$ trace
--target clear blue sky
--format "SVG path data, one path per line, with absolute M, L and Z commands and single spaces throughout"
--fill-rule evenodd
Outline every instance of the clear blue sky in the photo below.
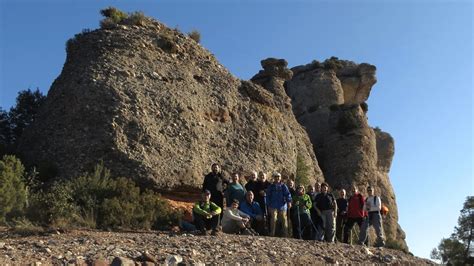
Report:
M 270 56 L 288 59 L 290 66 L 308 63 L 315 59 L 320 61 L 332 56 L 359 62 L 367 62 L 377 66 L 378 83 L 374 86 L 368 103 L 370 124 L 391 133 L 396 142 L 396 151 L 390 175 L 397 197 L 401 224 L 406 232 L 410 249 L 417 256 L 428 257 L 431 249 L 437 245 L 442 237 L 447 237 L 452 233 L 465 197 L 474 194 L 473 167 L 473 28 L 473 1 L 234 1 L 137 1 L 0 0 L 1 17 L 0 38 L 0 106 L 7 109 L 12 105 L 19 90 L 37 87 L 46 94 L 53 80 L 59 75 L 65 60 L 65 42 L 85 28 L 97 28 L 100 20 L 99 9 L 112 5 L 128 12 L 140 10 L 172 27 L 178 26 L 185 33 L 197 28 L 202 34 L 202 45 L 215 54 L 222 64 L 238 77 L 248 79 L 260 69 L 260 60 Z

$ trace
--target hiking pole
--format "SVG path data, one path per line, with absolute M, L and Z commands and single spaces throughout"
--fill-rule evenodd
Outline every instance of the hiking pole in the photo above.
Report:
M 266 194 L 263 198 L 264 204 L 263 208 L 264 218 L 264 231 L 265 235 L 267 235 L 269 234 L 268 221 L 268 212 L 267 214 L 268 210 L 267 205 Z
M 301 221 L 299 213 L 299 202 L 297 202 L 296 209 L 297 214 L 296 212 L 298 223 L 298 231 L 299 239 L 302 239 L 301 225 Z

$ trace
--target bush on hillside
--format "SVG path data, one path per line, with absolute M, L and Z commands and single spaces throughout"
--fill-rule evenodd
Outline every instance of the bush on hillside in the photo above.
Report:
M 5 155 L 0 162 L 0 223 L 4 223 L 12 214 L 20 213 L 25 207 L 27 196 L 26 190 L 23 179 L 24 171 L 24 167 L 18 158 L 11 155 Z
M 344 67 L 342 63 L 338 58 L 333 56 L 333 57 L 330 58 L 325 60 L 323 63 L 324 68 L 328 70 L 332 70 L 336 71 Z
M 114 7 L 110 7 L 100 10 L 100 14 L 106 18 L 106 19 L 110 19 L 110 21 L 115 23 L 116 24 L 117 24 L 121 22 L 128 17 L 127 13 L 124 12 Z
M 199 31 L 195 30 L 194 30 L 189 33 L 188 34 L 189 37 L 198 43 L 200 43 L 201 37 L 201 35 Z
M 296 181 L 295 179 L 296 184 L 305 186 L 309 184 L 309 175 L 308 170 L 309 172 L 309 167 L 305 162 L 303 157 L 298 152 L 296 166 L 297 166 L 296 175 Z
M 72 192 L 65 182 L 55 182 L 50 187 L 36 190 L 35 192 L 30 195 L 28 208 L 26 214 L 27 218 L 33 222 L 46 226 L 67 226 L 78 220 L 77 209 L 73 203 Z
M 347 110 L 342 111 L 341 115 L 339 118 L 336 128 L 339 133 L 344 135 L 355 129 L 360 128 L 360 121 L 358 120 L 357 113 L 357 109 L 352 108 Z
M 144 26 L 146 22 L 147 18 L 144 14 L 143 12 L 139 11 L 135 12 L 132 12 L 127 18 L 123 20 L 123 24 L 129 25 Z
M 142 190 L 131 180 L 127 178 L 112 178 L 109 170 L 101 163 L 95 167 L 94 171 L 70 180 L 58 182 L 48 189 L 35 194 L 29 209 L 29 216 L 37 222 L 47 225 L 72 227 L 76 226 L 106 229 L 126 228 L 131 229 L 156 229 L 165 228 L 177 222 L 181 214 L 173 210 L 168 205 L 158 194 L 150 190 Z

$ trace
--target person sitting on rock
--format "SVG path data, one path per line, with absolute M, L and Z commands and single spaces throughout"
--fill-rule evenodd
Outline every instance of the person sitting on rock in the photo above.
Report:
M 222 221 L 222 228 L 224 233 L 233 234 L 240 234 L 253 235 L 253 232 L 247 228 L 250 228 L 250 216 L 243 212 L 239 210 L 239 201 L 236 199 L 234 199 L 230 207 L 225 210 Z
M 273 183 L 267 188 L 267 205 L 270 218 L 270 236 L 275 236 L 277 221 L 281 224 L 282 228 L 283 236 L 286 237 L 288 232 L 287 209 L 291 208 L 291 204 L 292 198 L 288 188 L 285 184 L 281 182 L 281 174 L 277 172 L 272 175 L 273 179 Z
M 222 209 L 224 205 L 224 192 L 228 184 L 229 183 L 227 179 L 222 176 L 220 165 L 214 162 L 211 167 L 212 171 L 205 176 L 202 188 L 203 191 L 208 190 L 211 194 L 210 200 L 216 204 Z
M 196 202 L 193 208 L 194 223 L 196 227 L 203 235 L 207 234 L 207 230 L 212 230 L 211 234 L 216 235 L 218 231 L 219 215 L 221 212 L 221 208 L 216 204 L 210 200 L 211 196 L 211 192 L 209 190 L 205 190 L 202 194 L 202 198 L 200 201 Z
M 324 237 L 321 231 L 318 240 L 323 239 L 328 242 L 334 242 L 335 234 L 335 220 L 337 209 L 336 201 L 335 200 L 334 195 L 328 192 L 328 183 L 321 183 L 321 193 L 318 194 L 315 199 L 316 210 L 318 214 L 322 220 L 322 225 L 324 229 Z
M 227 207 L 230 207 L 233 202 L 236 198 L 239 202 L 243 202 L 245 199 L 245 195 L 246 191 L 239 181 L 239 174 L 237 173 L 233 173 L 232 176 L 232 181 L 228 186 L 225 194 L 226 196 Z
M 364 244 L 368 235 L 369 227 L 373 226 L 375 230 L 377 238 L 374 246 L 379 247 L 383 247 L 385 244 L 383 233 L 382 221 L 382 217 L 380 212 L 382 206 L 380 197 L 374 195 L 374 190 L 370 185 L 367 189 L 368 196 L 365 201 L 364 210 L 368 212 L 368 216 L 363 222 L 359 237 L 359 244 Z
M 247 191 L 246 195 L 246 199 L 240 205 L 240 210 L 249 216 L 250 218 L 251 227 L 257 232 L 262 235 L 264 232 L 263 233 L 264 227 L 264 219 L 263 215 L 262 210 L 258 202 L 254 201 L 254 195 L 252 191 Z
M 337 241 L 342 242 L 343 242 L 343 232 L 345 224 L 347 220 L 347 215 L 348 201 L 346 198 L 346 193 L 345 189 L 340 189 L 339 193 L 339 197 L 336 201 L 337 206 L 336 227 L 336 237 Z
M 310 210 L 312 206 L 312 202 L 310 197 L 307 193 L 306 195 L 304 186 L 299 185 L 296 190 L 296 194 L 292 201 L 293 214 L 292 218 L 292 222 L 294 230 L 293 237 L 300 239 L 307 239 L 305 240 L 313 239 L 312 232 L 312 222 L 310 216 Z
M 345 243 L 352 244 L 351 232 L 354 224 L 357 224 L 359 228 L 359 232 L 362 228 L 362 225 L 365 218 L 366 214 L 364 210 L 365 201 L 365 197 L 361 194 L 360 194 L 356 185 L 353 185 L 351 189 L 352 194 L 348 201 L 347 218 L 346 223 L 344 227 L 344 233 L 343 242 Z

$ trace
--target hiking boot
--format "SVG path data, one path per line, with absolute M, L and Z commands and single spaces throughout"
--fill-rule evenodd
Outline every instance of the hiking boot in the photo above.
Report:
M 252 232 L 248 229 L 245 229 L 241 230 L 240 234 L 243 235 L 248 235 L 253 236 Z
M 254 229 L 250 228 L 247 229 L 252 233 L 253 236 L 259 236 L 259 235 Z

